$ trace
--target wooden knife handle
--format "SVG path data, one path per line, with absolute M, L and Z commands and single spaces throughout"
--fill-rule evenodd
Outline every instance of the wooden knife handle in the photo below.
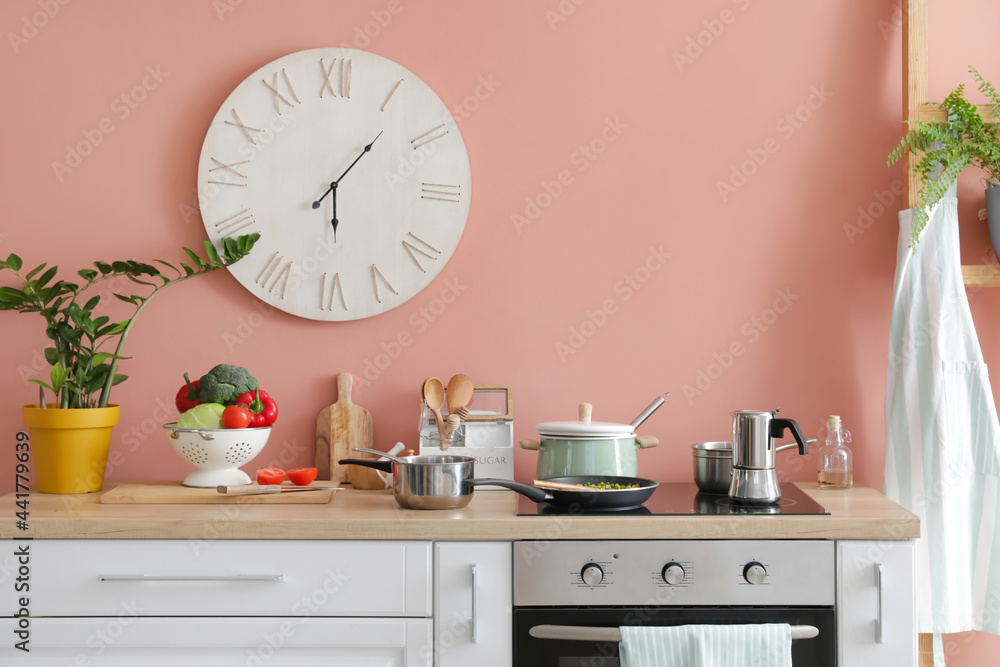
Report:
M 246 495 L 267 494 L 280 493 L 283 488 L 279 485 L 219 485 L 216 490 L 220 493 L 228 495 Z

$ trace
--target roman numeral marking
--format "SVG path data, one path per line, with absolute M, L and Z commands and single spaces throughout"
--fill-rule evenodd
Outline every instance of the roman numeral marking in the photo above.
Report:
M 426 274 L 426 270 L 417 256 L 417 253 L 435 261 L 440 253 L 440 251 L 418 237 L 411 232 L 407 233 L 419 243 L 431 250 L 434 254 L 428 252 L 420 247 L 412 244 L 406 240 L 402 240 L 403 246 L 422 272 Z
M 268 292 L 273 294 L 280 283 L 282 286 L 280 298 L 284 299 L 288 290 L 289 278 L 293 264 L 290 260 L 286 262 L 284 257 L 277 252 L 275 252 L 264 267 L 255 282 Z M 279 266 L 282 266 L 281 270 L 275 273 Z
M 416 149 L 431 142 L 442 138 L 448 134 L 447 130 L 441 130 L 446 126 L 442 124 L 411 140 L 414 149 Z
M 340 300 L 343 310 L 348 310 L 342 285 L 339 277 L 339 273 L 335 273 L 329 288 L 328 287 L 328 274 L 324 273 L 321 279 L 321 292 L 320 309 L 330 311 L 333 309 L 333 301 L 339 287 Z
M 427 183 L 422 183 L 421 199 L 430 199 L 451 202 L 460 202 L 460 185 L 454 185 Z
M 322 98 L 325 91 L 328 87 L 332 97 L 337 97 L 337 96 L 330 78 L 333 72 L 337 59 L 335 58 L 330 64 L 329 69 L 325 65 L 323 59 L 319 61 L 324 77 L 324 82 L 319 95 Z
M 221 169 L 225 170 L 241 178 L 247 179 L 246 175 L 235 169 L 235 166 L 251 162 L 248 160 L 226 164 L 211 156 L 210 160 L 218 166 L 209 169 L 209 172 L 217 171 Z
M 274 94 L 275 111 L 281 116 L 281 102 L 290 107 L 295 106 L 283 95 L 279 91 L 278 73 L 276 71 L 273 76 L 273 85 L 262 79 L 262 83 Z M 284 68 L 281 71 L 287 87 L 296 103 L 301 104 L 301 103 Z
M 398 295 L 398 293 L 382 272 L 378 268 L 375 264 L 371 264 L 372 276 L 377 301 L 381 304 L 381 300 L 378 277 L 380 277 L 393 293 Z
M 251 225 L 255 222 L 249 208 L 247 208 L 229 217 L 214 224 L 216 231 L 223 236 L 228 236 Z
M 237 122 L 234 122 L 227 120 L 222 121 L 226 124 L 241 128 L 252 144 L 256 145 L 256 142 L 251 132 L 256 132 L 263 133 L 264 130 L 247 126 L 243 122 L 234 108 L 233 107 L 232 112 Z
M 338 96 L 333 83 L 334 70 L 337 69 L 337 78 L 340 90 L 340 96 L 346 98 L 350 98 L 351 86 L 353 67 L 353 60 L 347 59 L 341 59 L 339 68 L 337 68 L 337 60 L 335 57 L 330 63 L 328 68 L 321 58 L 319 62 L 324 77 L 324 81 L 319 94 L 321 99 L 328 88 L 330 93 L 334 97 Z
M 395 85 L 392 89 L 389 95 L 384 103 L 380 109 L 380 111 L 384 111 L 385 108 L 402 83 L 403 83 L 403 79 L 400 79 Z

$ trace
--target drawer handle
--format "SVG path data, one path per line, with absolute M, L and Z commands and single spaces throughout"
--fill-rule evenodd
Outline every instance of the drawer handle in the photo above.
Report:
M 478 643 L 478 615 L 477 592 L 478 587 L 477 564 L 473 563 L 471 567 L 471 637 L 473 643 Z
M 883 590 L 883 572 L 882 563 L 875 563 L 875 569 L 876 607 L 876 625 L 875 642 L 878 644 L 883 644 L 884 636 L 884 608 L 883 603 L 884 599 Z
M 249 574 L 227 575 L 158 575 L 136 574 L 103 574 L 98 576 L 100 581 L 195 581 L 283 581 L 284 574 Z

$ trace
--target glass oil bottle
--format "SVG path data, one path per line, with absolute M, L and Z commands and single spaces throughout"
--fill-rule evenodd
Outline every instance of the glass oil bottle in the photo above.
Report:
M 818 463 L 818 483 L 820 488 L 831 489 L 839 489 L 850 488 L 853 483 L 853 468 L 852 453 L 845 443 L 851 442 L 850 432 L 842 427 L 840 416 L 836 415 L 831 415 L 827 418 L 825 443 L 819 448 Z

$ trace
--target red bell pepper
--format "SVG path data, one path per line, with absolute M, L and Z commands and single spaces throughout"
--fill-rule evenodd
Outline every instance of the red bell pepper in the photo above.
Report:
M 251 392 L 246 392 L 237 397 L 235 404 L 244 406 L 252 413 L 251 428 L 270 426 L 276 421 L 278 414 L 278 408 L 276 402 L 269 396 L 267 392 L 258 389 Z
M 189 381 L 188 373 L 184 373 L 185 384 L 178 391 L 175 398 L 175 406 L 181 414 L 201 403 L 199 384 L 199 380 Z

